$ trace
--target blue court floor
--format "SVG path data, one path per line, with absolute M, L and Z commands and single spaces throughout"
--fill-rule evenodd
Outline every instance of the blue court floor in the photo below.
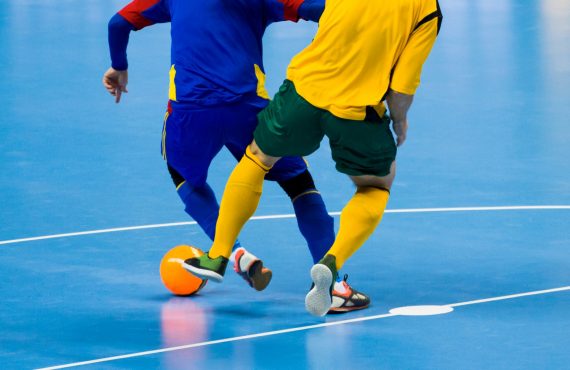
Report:
M 398 153 L 399 169 L 387 212 L 378 230 L 344 268 L 352 285 L 373 298 L 369 310 L 315 319 L 305 311 L 303 301 L 309 285 L 310 257 L 294 220 L 289 200 L 275 184 L 267 183 L 256 218 L 247 225 L 239 239 L 273 268 L 274 280 L 265 292 L 255 292 L 230 270 L 223 284 L 210 283 L 198 295 L 188 298 L 172 297 L 161 284 L 157 268 L 164 253 L 177 244 L 191 244 L 207 250 L 210 243 L 183 210 L 160 155 L 160 139 L 168 85 L 169 53 L 169 25 L 154 26 L 130 36 L 129 92 L 117 106 L 99 82 L 110 63 L 106 43 L 106 22 L 127 1 L 95 0 L 73 1 L 1 0 L 0 11 L 0 370 L 75 367 L 108 369 L 570 369 L 570 81 L 570 3 L 566 0 L 439 0 L 445 16 L 440 36 L 424 70 L 422 83 L 411 111 L 408 140 Z M 310 42 L 317 25 L 304 23 L 272 25 L 264 39 L 268 88 L 273 94 L 283 79 L 288 60 Z M 330 212 L 339 212 L 354 190 L 346 178 L 335 171 L 327 144 L 307 159 Z M 226 151 L 215 160 L 209 180 L 219 195 L 235 162 Z M 425 316 L 390 314 L 390 309 L 420 305 L 438 305 L 453 308 L 453 313 Z

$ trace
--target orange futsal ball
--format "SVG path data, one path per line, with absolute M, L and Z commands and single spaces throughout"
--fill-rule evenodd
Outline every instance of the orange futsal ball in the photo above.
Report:
M 160 269 L 161 280 L 166 288 L 174 294 L 180 296 L 186 296 L 191 295 L 197 292 L 205 286 L 207 281 L 199 278 L 195 276 L 183 268 L 182 264 L 187 258 L 198 257 L 205 253 L 198 248 L 186 245 L 179 245 L 168 251 L 161 260 Z

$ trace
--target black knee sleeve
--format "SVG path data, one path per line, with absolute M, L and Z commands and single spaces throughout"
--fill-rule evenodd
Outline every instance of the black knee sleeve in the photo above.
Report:
M 292 200 L 302 194 L 312 190 L 316 190 L 316 188 L 312 177 L 309 171 L 307 170 L 293 178 L 286 180 L 277 182 L 281 187 L 288 195 Z
M 185 180 L 174 168 L 167 164 L 168 170 L 175 186 L 177 189 Z

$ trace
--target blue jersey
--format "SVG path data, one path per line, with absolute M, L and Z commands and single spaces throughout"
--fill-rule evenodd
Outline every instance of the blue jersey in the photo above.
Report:
M 156 23 L 171 22 L 171 36 L 172 40 L 169 99 L 176 105 L 181 104 L 211 106 L 240 101 L 247 101 L 264 103 L 268 97 L 264 85 L 265 77 L 262 56 L 262 37 L 267 26 L 274 22 L 288 20 L 297 21 L 301 18 L 317 22 L 324 8 L 324 0 L 134 0 L 119 12 L 111 21 L 109 27 L 109 37 L 113 66 L 118 69 L 126 69 L 126 46 L 130 30 L 138 30 Z M 125 40 L 124 29 L 118 24 L 127 21 L 129 28 Z

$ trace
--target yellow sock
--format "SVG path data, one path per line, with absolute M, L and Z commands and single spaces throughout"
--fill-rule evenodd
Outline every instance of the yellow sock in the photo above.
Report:
M 339 270 L 352 254 L 358 250 L 370 236 L 381 220 L 389 198 L 389 191 L 372 187 L 359 187 L 353 198 L 349 201 L 341 212 L 339 232 L 334 243 L 328 253 L 334 255 L 336 259 L 337 270 Z
M 245 155 L 234 169 L 227 182 L 221 202 L 219 216 L 216 225 L 216 230 L 214 242 L 208 254 L 210 258 L 216 258 L 222 256 L 229 258 L 231 252 L 239 233 L 244 225 L 253 214 L 257 208 L 262 191 L 262 187 L 265 175 L 271 169 L 266 166 L 253 154 L 248 145 Z

